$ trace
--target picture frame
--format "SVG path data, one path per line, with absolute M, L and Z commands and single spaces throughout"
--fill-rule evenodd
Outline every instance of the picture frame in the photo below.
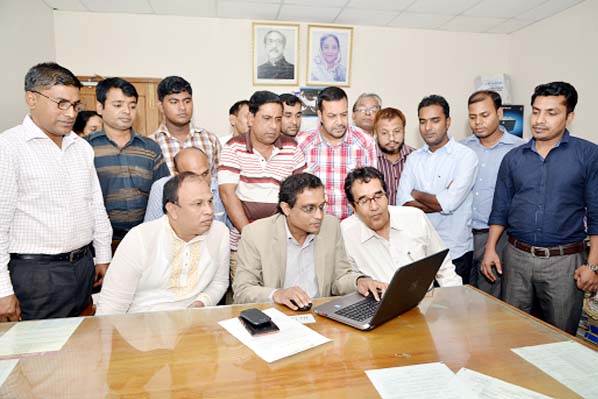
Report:
M 254 85 L 298 85 L 299 49 L 299 24 L 260 23 L 254 22 L 252 28 L 253 33 L 252 48 L 252 73 Z
M 349 87 L 351 80 L 352 50 L 352 45 L 353 27 L 317 25 L 308 25 L 307 75 L 306 80 L 308 86 L 330 86 Z

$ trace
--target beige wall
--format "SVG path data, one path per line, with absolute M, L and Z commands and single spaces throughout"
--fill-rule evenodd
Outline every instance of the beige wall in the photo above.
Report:
M 0 78 L 0 85 L 3 91 L 0 101 L 0 132 L 20 123 L 27 111 L 26 105 L 24 101 L 24 77 L 28 69 L 36 63 L 55 60 L 54 35 L 54 22 L 53 11 L 38 0 L 0 0 L 0 52 L 2 59 Z
M 511 35 L 510 61 L 509 70 L 511 74 L 515 102 L 525 105 L 526 123 L 529 122 L 530 98 L 535 86 L 541 83 L 559 80 L 567 81 L 575 86 L 579 94 L 579 101 L 574 122 L 570 127 L 573 134 L 598 143 L 598 129 L 593 116 L 598 108 L 598 27 L 595 20 L 598 15 L 598 0 L 588 0 L 557 15 L 542 21 Z M 525 133 L 529 136 L 529 128 L 526 124 Z
M 88 74 L 152 77 L 163 77 L 170 74 L 179 74 L 190 81 L 195 91 L 195 118 L 198 124 L 220 135 L 228 134 L 229 128 L 227 120 L 228 107 L 237 99 L 248 98 L 255 90 L 268 89 L 279 92 L 293 90 L 297 87 L 253 87 L 251 79 L 252 29 L 251 21 L 163 16 L 55 12 L 56 55 L 59 62 L 81 75 Z M 385 105 L 401 107 L 408 117 L 408 142 L 415 145 L 421 144 L 417 130 L 417 104 L 423 96 L 433 93 L 444 95 L 452 106 L 453 126 L 452 133 L 459 138 L 466 136 L 466 99 L 472 90 L 474 77 L 480 73 L 507 72 L 509 36 L 368 27 L 359 26 L 354 28 L 354 44 L 352 84 L 348 91 L 350 103 L 363 91 L 372 91 L 382 95 Z M 305 83 L 305 55 L 307 39 L 307 24 L 301 24 L 300 56 L 301 62 L 299 75 L 301 86 Z

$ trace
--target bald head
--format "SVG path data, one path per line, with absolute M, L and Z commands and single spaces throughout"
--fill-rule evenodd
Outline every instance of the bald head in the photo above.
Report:
M 174 158 L 174 166 L 177 173 L 190 172 L 210 180 L 211 178 L 209 161 L 206 155 L 202 150 L 195 147 L 187 147 L 178 152 Z

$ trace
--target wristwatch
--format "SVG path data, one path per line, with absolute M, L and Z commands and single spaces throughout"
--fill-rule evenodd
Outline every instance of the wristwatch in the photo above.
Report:
M 587 265 L 586 263 L 586 268 L 587 267 L 592 271 L 598 274 L 598 264 L 592 264 L 588 263 Z

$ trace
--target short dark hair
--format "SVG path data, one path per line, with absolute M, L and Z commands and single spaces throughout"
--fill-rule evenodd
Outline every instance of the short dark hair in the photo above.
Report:
M 233 115 L 237 116 L 240 110 L 243 106 L 248 106 L 249 108 L 249 101 L 245 100 L 239 100 L 232 105 L 229 110 L 229 115 Z
M 98 83 L 96 87 L 96 97 L 97 101 L 103 105 L 105 104 L 107 94 L 110 89 L 114 88 L 122 90 L 123 94 L 127 97 L 133 97 L 138 101 L 138 95 L 137 91 L 133 85 L 129 82 L 121 78 L 115 77 L 111 77 L 103 80 Z
M 373 179 L 378 179 L 381 183 L 383 189 L 386 194 L 387 192 L 387 186 L 385 182 L 383 174 L 377 169 L 372 167 L 365 167 L 357 168 L 348 173 L 345 179 L 344 186 L 344 191 L 348 202 L 355 205 L 355 199 L 352 192 L 352 186 L 355 181 L 361 181 L 367 183 Z
M 86 111 L 80 111 L 77 116 L 76 120 L 73 126 L 73 130 L 75 133 L 82 134 L 85 127 L 89 119 L 94 116 L 99 116 L 96 111 L 90 111 L 84 110 Z
M 190 95 L 192 95 L 192 88 L 189 82 L 181 77 L 177 76 L 168 76 L 160 81 L 157 88 L 157 92 L 158 98 L 161 103 L 165 96 L 172 94 L 176 94 L 186 92 Z
M 433 94 L 423 98 L 418 105 L 418 113 L 422 108 L 434 105 L 438 105 L 441 107 L 446 118 L 450 118 L 450 108 L 448 103 L 446 99 L 442 96 Z
M 164 186 L 162 200 L 163 210 L 164 214 L 168 214 L 167 213 L 166 205 L 169 203 L 178 204 L 179 196 L 179 191 L 184 181 L 190 179 L 205 182 L 205 180 L 196 174 L 192 172 L 184 172 L 170 178 Z
M 502 99 L 499 93 L 491 90 L 479 90 L 470 95 L 468 99 L 468 106 L 475 103 L 480 102 L 486 99 L 486 98 L 490 98 L 494 105 L 496 111 L 502 106 Z
M 283 213 L 280 205 L 283 202 L 287 203 L 291 208 L 295 205 L 297 199 L 297 195 L 301 194 L 306 189 L 310 189 L 325 188 L 319 177 L 308 173 L 301 173 L 288 176 L 281 184 L 279 191 L 278 212 Z
M 282 103 L 280 97 L 276 94 L 270 91 L 265 90 L 261 91 L 255 91 L 249 100 L 249 111 L 254 115 L 256 115 L 262 105 L 270 103 L 275 103 L 279 104 L 282 109 Z
M 317 102 L 317 109 L 321 111 L 324 101 L 339 101 L 343 99 L 348 99 L 346 92 L 342 89 L 333 85 L 322 90 L 318 93 Z
M 279 96 L 283 104 L 285 104 L 289 106 L 295 106 L 298 102 L 303 107 L 304 105 L 301 99 L 298 97 L 292 94 L 288 93 L 284 93 Z
M 44 89 L 48 89 L 56 85 L 72 86 L 80 89 L 82 85 L 78 78 L 69 70 L 53 62 L 46 62 L 44 63 L 40 63 L 30 68 L 25 77 L 24 82 L 24 91 L 30 91 Z
M 533 94 L 531 98 L 532 107 L 537 96 L 564 96 L 566 100 L 567 114 L 568 114 L 574 111 L 578 100 L 578 94 L 574 86 L 566 82 L 556 81 L 536 86 Z

